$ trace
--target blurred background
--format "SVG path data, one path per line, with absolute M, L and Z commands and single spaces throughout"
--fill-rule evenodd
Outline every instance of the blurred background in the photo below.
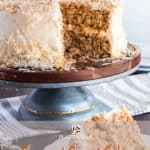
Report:
M 123 20 L 125 28 L 127 33 L 127 37 L 129 41 L 134 41 L 138 43 L 141 47 L 143 53 L 142 54 L 143 57 L 150 57 L 150 0 L 123 0 L 124 2 L 124 15 Z

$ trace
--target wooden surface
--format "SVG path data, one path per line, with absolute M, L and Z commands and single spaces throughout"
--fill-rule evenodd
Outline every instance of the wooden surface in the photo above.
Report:
M 133 68 L 139 64 L 141 59 L 141 57 L 139 53 L 135 55 L 133 55 L 125 59 L 109 63 L 103 62 L 105 63 L 99 62 L 91 62 L 87 64 L 79 64 L 85 66 L 86 66 L 86 68 L 77 70 L 69 71 L 26 71 L 14 69 L 0 69 L 0 80 L 14 81 L 18 82 L 35 83 L 63 83 L 67 82 L 84 81 L 102 78 L 111 76 L 119 74 L 127 71 Z

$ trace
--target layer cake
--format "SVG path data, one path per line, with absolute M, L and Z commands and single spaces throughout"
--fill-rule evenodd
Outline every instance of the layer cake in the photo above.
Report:
M 121 57 L 122 53 L 126 53 L 127 49 L 127 43 L 125 33 L 122 26 L 122 5 L 121 0 L 12 0 L 2 0 L 0 3 L 0 56 L 0 66 L 3 67 L 28 68 L 37 69 L 49 69 L 58 68 L 65 69 L 67 65 L 69 65 L 77 61 L 82 61 L 94 58 L 94 59 L 105 58 L 114 58 Z

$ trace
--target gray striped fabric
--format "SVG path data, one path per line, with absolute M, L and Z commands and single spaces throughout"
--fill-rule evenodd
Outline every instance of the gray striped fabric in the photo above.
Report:
M 112 109 L 114 109 L 121 105 L 125 105 L 129 110 L 132 115 L 136 115 L 145 113 L 150 112 L 150 72 L 149 74 L 137 75 L 132 76 L 107 83 L 104 83 L 100 85 L 96 85 L 88 87 L 91 90 L 95 97 L 96 97 L 106 105 Z
M 122 79 L 117 80 L 112 82 L 106 83 L 99 85 L 95 85 L 87 87 L 92 91 L 92 92 L 96 98 L 97 98 L 109 108 L 114 109 L 115 109 L 121 105 L 125 105 L 129 110 L 132 115 L 142 114 L 145 113 L 150 112 L 150 72 L 149 74 L 137 75 L 132 76 Z M 35 130 L 31 129 L 30 129 L 26 127 L 20 122 L 16 119 L 18 108 L 19 108 L 21 104 L 21 100 L 25 98 L 25 96 L 20 97 L 10 98 L 9 98 L 1 100 L 0 103 L 0 143 L 6 142 L 7 141 L 8 142 L 12 140 L 24 137 L 30 137 L 35 135 L 44 134 L 48 132 L 55 133 L 60 131 Z

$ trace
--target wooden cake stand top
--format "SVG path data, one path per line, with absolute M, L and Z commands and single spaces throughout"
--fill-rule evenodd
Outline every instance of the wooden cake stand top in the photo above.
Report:
M 91 80 L 99 79 L 101 78 L 108 77 L 122 73 L 128 71 L 137 66 L 140 62 L 141 56 L 138 48 L 138 52 L 137 53 L 135 47 L 134 49 L 134 53 L 130 54 L 131 55 L 118 60 L 115 60 L 108 62 L 108 60 L 99 62 L 95 62 L 82 64 L 82 65 L 78 63 L 77 65 L 77 69 L 75 69 L 68 71 L 54 71 L 48 70 L 44 71 L 38 70 L 32 70 L 14 69 L 10 68 L 8 69 L 4 68 L 0 68 L 0 80 L 10 81 L 15 82 L 34 83 L 62 83 L 75 82 Z M 87 67 L 82 67 L 85 66 Z

